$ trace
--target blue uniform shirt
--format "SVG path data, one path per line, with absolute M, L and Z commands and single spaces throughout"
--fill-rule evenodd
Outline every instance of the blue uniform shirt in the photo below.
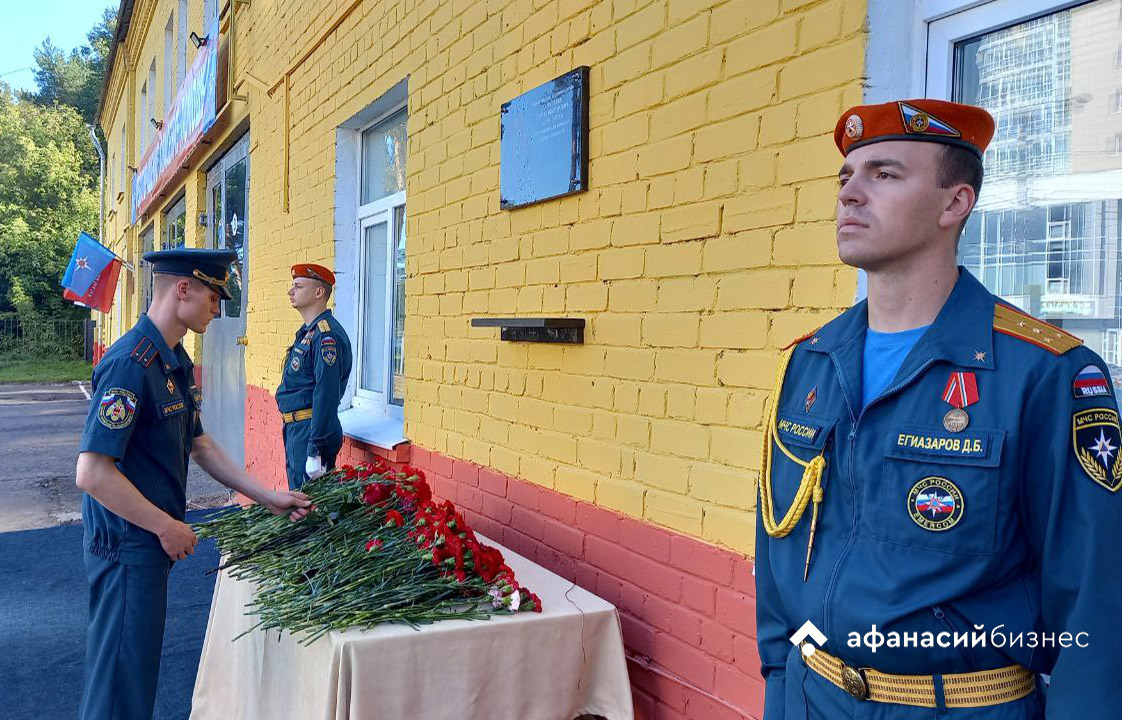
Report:
M 823 648 L 849 665 L 908 675 L 962 673 L 1017 665 L 1052 676 L 1047 701 L 1047 718 L 1114 719 L 1122 705 L 1122 647 L 1114 636 L 1122 608 L 1122 578 L 1117 554 L 1122 547 L 1120 435 L 1116 400 L 1107 369 L 1096 354 L 1053 327 L 1011 309 L 964 270 L 933 325 L 921 337 L 888 388 L 862 408 L 862 348 L 867 326 L 867 304 L 861 302 L 795 346 L 778 399 L 777 437 L 804 462 L 820 454 L 825 458 L 824 493 L 807 581 L 803 579 L 811 516 L 809 509 L 787 537 L 771 538 L 757 522 L 756 566 L 758 642 L 766 684 L 765 720 L 831 716 L 824 706 L 844 692 L 807 671 L 789 638 L 809 619 L 827 638 Z M 921 647 L 853 645 L 854 632 L 864 636 L 874 626 L 883 634 L 999 632 L 1017 643 Z M 777 451 L 770 463 L 776 518 L 790 508 L 804 468 Z M 969 426 L 954 433 L 944 425 L 950 379 L 959 374 L 976 386 L 976 401 L 965 407 Z M 968 717 L 1038 718 L 1040 697 L 1036 694 Z M 928 710 L 865 702 L 870 718 L 933 717 Z M 1057 640 L 1083 633 L 1087 647 L 1062 647 Z
M 896 375 L 908 354 L 929 326 L 925 326 L 895 333 L 884 333 L 866 329 L 866 333 L 863 358 L 862 408 L 868 404 L 887 387 Z
M 310 323 L 300 328 L 286 355 L 282 381 L 276 392 L 277 407 L 283 414 L 311 408 L 312 416 L 305 457 L 331 454 L 333 445 L 341 439 L 341 429 L 338 417 L 338 407 L 350 375 L 352 364 L 352 352 L 348 336 L 340 324 L 327 309 Z
M 180 343 L 172 351 L 152 321 L 144 314 L 134 327 L 113 344 L 93 371 L 91 404 L 80 446 L 80 452 L 92 451 L 115 458 L 117 467 L 151 503 L 176 519 L 183 520 L 186 508 L 186 478 L 193 439 L 203 433 L 200 417 L 201 394 L 195 382 L 192 362 Z M 129 564 L 166 563 L 168 559 L 156 535 L 117 516 L 87 494 L 83 499 L 84 542 L 89 552 L 109 560 Z

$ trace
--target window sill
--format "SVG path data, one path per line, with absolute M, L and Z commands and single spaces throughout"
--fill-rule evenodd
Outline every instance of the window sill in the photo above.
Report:
M 353 407 L 338 414 L 344 436 L 389 451 L 409 442 L 404 435 L 404 421 L 369 409 Z

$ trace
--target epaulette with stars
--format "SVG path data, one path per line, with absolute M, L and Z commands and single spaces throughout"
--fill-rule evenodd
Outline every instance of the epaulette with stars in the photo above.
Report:
M 815 336 L 822 327 L 819 327 L 794 340 L 782 349 L 785 351 L 788 350 L 802 342 Z
M 1042 348 L 1056 355 L 1061 355 L 1083 344 L 1081 339 L 1057 327 L 1007 305 L 995 303 L 993 330 L 1004 334 L 1025 341 Z
M 158 357 L 158 351 L 152 341 L 147 338 L 142 338 L 131 354 L 131 359 L 146 368 Z

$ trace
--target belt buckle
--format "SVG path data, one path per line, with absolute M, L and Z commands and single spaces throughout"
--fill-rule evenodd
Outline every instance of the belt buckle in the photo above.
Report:
M 844 664 L 842 671 L 842 681 L 845 691 L 857 700 L 864 700 L 868 699 L 868 685 L 862 670 Z

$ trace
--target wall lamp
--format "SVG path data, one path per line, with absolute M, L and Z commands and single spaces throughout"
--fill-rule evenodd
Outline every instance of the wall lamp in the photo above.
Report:
M 207 45 L 209 38 L 206 36 L 201 37 L 194 31 L 192 31 L 189 36 L 192 43 L 195 47 L 197 49 Z

